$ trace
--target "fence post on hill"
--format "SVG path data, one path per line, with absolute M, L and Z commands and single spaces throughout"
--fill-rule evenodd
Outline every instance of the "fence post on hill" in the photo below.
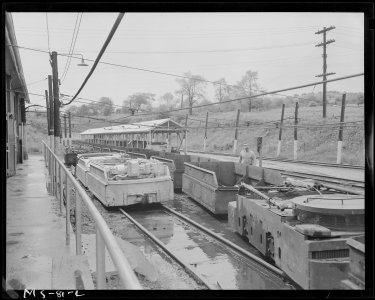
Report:
M 185 123 L 185 127 L 184 142 L 184 154 L 187 155 L 187 130 L 188 118 L 188 114 L 186 114 Z
M 259 154 L 259 167 L 262 167 L 262 137 L 257 137 L 257 151 Z
M 282 129 L 284 117 L 285 104 L 283 104 L 282 107 L 281 117 L 280 124 L 279 133 L 278 144 L 277 153 L 277 157 L 279 157 L 281 152 L 281 143 L 282 133 Z
M 298 145 L 297 134 L 298 116 L 298 102 L 296 102 L 295 111 L 295 116 L 294 137 L 294 160 L 297 160 Z
M 240 109 L 238 109 L 237 112 L 236 124 L 235 133 L 233 148 L 233 154 L 236 154 L 237 150 L 237 145 L 238 133 L 238 129 L 240 113 Z
M 342 147 L 343 133 L 343 129 L 344 123 L 343 125 L 344 119 L 345 110 L 346 100 L 346 94 L 344 93 L 342 97 L 341 111 L 340 122 L 339 132 L 337 150 L 337 164 L 341 164 L 342 162 Z
M 206 114 L 205 130 L 203 145 L 203 152 L 206 152 L 206 148 L 207 134 L 208 117 L 208 110 Z

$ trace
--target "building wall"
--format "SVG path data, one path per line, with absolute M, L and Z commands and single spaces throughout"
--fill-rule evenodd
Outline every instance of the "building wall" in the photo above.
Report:
M 24 139 L 24 130 L 23 130 L 26 121 L 24 115 L 25 108 L 24 103 L 25 101 L 29 102 L 28 96 L 23 73 L 19 54 L 17 48 L 9 45 L 16 45 L 16 40 L 11 15 L 7 12 L 6 16 L 5 37 L 6 35 L 5 55 L 5 60 L 6 110 L 6 170 L 7 176 L 12 176 L 16 174 L 16 165 L 23 162 L 24 154 L 22 143 Z

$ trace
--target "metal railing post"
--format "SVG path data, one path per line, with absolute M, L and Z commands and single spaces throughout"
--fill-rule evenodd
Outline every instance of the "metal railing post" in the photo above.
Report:
M 53 160 L 54 162 L 53 158 L 54 159 L 52 154 L 51 153 L 50 166 L 50 174 L 51 190 L 50 190 L 52 197 L 54 194 L 54 190 L 53 186 L 54 188 L 53 177 Z
M 60 203 L 60 197 L 61 197 L 60 193 L 61 177 L 60 169 L 60 165 L 58 161 L 56 161 L 57 165 L 56 163 L 56 188 L 57 186 L 56 191 L 56 198 Z
M 48 176 L 50 176 L 50 164 L 51 154 L 52 153 L 48 152 L 47 158 L 48 162 L 47 165 L 48 169 L 47 167 L 48 171 Z
M 81 255 L 82 251 L 81 235 L 82 227 L 82 221 L 81 214 L 82 208 L 81 210 L 82 202 L 80 195 L 79 195 L 76 190 L 75 195 L 75 199 L 76 205 L 75 212 L 76 232 L 76 255 Z
M 54 162 L 54 175 L 55 191 L 55 195 L 56 199 L 58 197 L 57 194 L 57 188 L 58 190 L 57 183 L 57 161 L 55 157 Z
M 64 182 L 63 169 L 60 164 L 59 166 L 60 172 L 60 213 L 62 213 L 63 205 L 63 201 L 64 195 L 63 197 Z
M 65 189 L 66 213 L 66 245 L 70 246 L 70 208 L 71 188 L 75 188 L 76 202 L 76 209 L 75 213 L 76 219 L 76 249 L 77 255 L 81 255 L 82 249 L 81 237 L 82 229 L 82 205 L 85 204 L 95 222 L 96 228 L 96 255 L 97 277 L 97 289 L 106 289 L 105 260 L 106 249 L 108 249 L 111 258 L 118 272 L 123 289 L 142 289 L 142 288 L 133 270 L 119 245 L 105 221 L 82 187 L 78 183 L 70 172 L 55 154 L 51 151 L 50 147 L 43 142 L 46 153 L 46 161 L 48 161 L 48 170 L 51 181 L 57 183 L 58 180 L 60 184 L 59 188 L 60 192 L 56 189 L 56 193 L 60 193 L 60 204 L 62 209 L 64 198 L 64 187 Z M 57 179 L 57 172 L 59 172 L 59 179 Z
M 69 179 L 67 176 L 66 181 L 66 245 L 70 245 L 70 194 Z
M 98 227 L 96 225 L 96 263 L 97 283 L 97 289 L 104 289 L 106 288 L 105 267 L 105 244 Z
M 56 186 L 55 181 L 55 166 L 56 160 L 54 156 L 52 156 L 52 180 L 53 184 L 52 195 L 54 196 L 56 195 L 55 188 L 56 190 L 55 184 Z

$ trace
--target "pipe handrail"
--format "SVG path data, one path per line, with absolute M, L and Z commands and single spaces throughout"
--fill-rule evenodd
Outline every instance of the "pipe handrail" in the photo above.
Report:
M 127 289 L 142 289 L 142 288 L 136 276 L 127 259 L 124 255 L 114 236 L 113 235 L 104 219 L 99 212 L 85 191 L 76 180 L 69 170 L 65 166 L 56 155 L 44 141 L 42 141 L 45 148 L 49 151 L 60 166 L 75 189 L 77 193 L 81 198 L 81 199 L 86 205 L 89 211 L 95 222 L 96 227 L 100 234 L 108 251 L 113 262 L 117 270 L 124 288 Z M 80 247 L 82 245 L 76 245 L 76 247 Z

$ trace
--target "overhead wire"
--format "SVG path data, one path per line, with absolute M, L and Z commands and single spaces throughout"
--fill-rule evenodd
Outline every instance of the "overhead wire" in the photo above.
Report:
M 21 88 L 25 87 L 41 82 L 47 80 L 47 77 L 44 78 L 40 80 L 35 81 L 30 83 L 27 83 L 21 86 L 19 86 L 15 88 L 10 89 L 13 91 L 16 91 Z
M 124 13 L 119 13 L 119 14 L 107 38 L 94 63 L 88 75 L 87 76 L 79 89 L 73 97 L 68 103 L 62 104 L 64 105 L 68 105 L 74 101 L 84 87 L 96 68 L 96 67 L 105 51 L 112 38 L 116 31 L 124 15 Z
M 248 99 L 250 99 L 271 94 L 273 94 L 285 91 L 293 90 L 320 84 L 342 80 L 362 76 L 365 74 L 363 73 L 359 73 L 357 74 L 349 75 L 342 77 L 330 79 L 323 81 L 316 82 L 302 85 L 294 87 L 281 89 L 279 90 L 268 92 L 263 93 L 250 96 L 232 99 L 221 101 L 223 102 L 215 102 L 197 105 L 190 107 L 186 107 L 159 112 L 148 112 L 137 114 L 137 116 L 141 116 L 159 114 L 165 114 L 176 111 L 180 111 L 189 109 L 212 106 L 214 105 L 233 102 Z M 132 115 L 124 117 L 114 120 L 112 121 L 123 120 L 133 116 Z M 31 94 L 33 93 L 28 93 Z
M 71 57 L 71 55 L 73 52 L 74 47 L 76 39 L 75 38 L 76 35 L 78 36 L 78 31 L 77 34 L 76 34 L 76 30 L 79 16 L 79 13 L 77 13 L 75 24 L 73 32 L 72 38 L 69 49 L 68 53 L 68 57 L 66 62 L 62 76 L 62 82 L 64 81 L 67 71 L 70 65 Z M 81 16 L 82 18 L 82 13 Z
M 309 123 L 294 125 L 296 124 L 283 124 L 281 127 L 284 128 L 313 128 L 334 127 L 338 127 L 342 126 L 349 127 L 355 127 L 364 126 L 363 120 L 359 120 L 357 121 L 349 121 L 333 123 L 319 124 L 309 124 Z M 87 119 L 104 122 L 111 123 L 119 123 L 115 122 L 109 120 L 97 118 L 89 116 L 86 116 L 71 114 L 71 118 Z M 244 129 L 249 128 L 249 126 L 243 125 L 227 125 L 222 127 L 220 126 L 215 126 L 207 127 L 207 129 L 231 129 L 235 128 Z M 271 129 L 280 128 L 279 126 L 266 126 L 262 123 L 258 124 L 252 124 L 251 128 Z M 121 125 L 137 125 L 143 127 L 155 127 L 154 125 L 150 125 L 135 123 L 129 123 Z M 205 129 L 205 126 L 184 126 L 184 128 L 191 129 Z M 27 111 L 34 113 L 48 113 L 45 111 Z M 61 117 L 68 114 L 66 113 L 60 112 Z M 47 107 L 40 105 L 37 105 L 45 108 Z M 360 122 L 362 124 L 356 124 Z
M 164 72 L 158 71 L 142 68 L 134 67 L 118 64 L 101 61 L 101 64 L 113 66 L 126 68 L 136 70 L 152 73 L 157 74 L 179 78 L 189 79 L 197 81 L 205 82 L 217 85 L 221 85 L 226 86 L 242 89 L 242 87 L 241 86 L 221 83 L 218 81 L 213 81 L 200 78 L 196 78 L 183 75 L 179 75 L 171 73 Z M 47 53 L 46 51 L 38 49 L 28 48 L 29 47 L 15 46 L 17 47 L 28 50 Z M 273 93 L 273 94 L 282 96 L 287 97 L 292 97 L 296 98 L 295 96 L 291 96 L 278 93 Z M 255 91 L 259 91 L 263 92 L 265 90 L 259 89 L 252 89 Z M 73 56 L 71 57 L 75 59 L 80 59 L 79 57 Z M 95 60 L 85 58 L 88 61 L 93 61 Z M 65 56 L 67 55 L 61 54 L 57 54 L 61 56 Z M 71 103 L 67 103 L 66 105 L 70 104 Z M 299 98 L 302 99 L 306 99 L 304 98 Z

